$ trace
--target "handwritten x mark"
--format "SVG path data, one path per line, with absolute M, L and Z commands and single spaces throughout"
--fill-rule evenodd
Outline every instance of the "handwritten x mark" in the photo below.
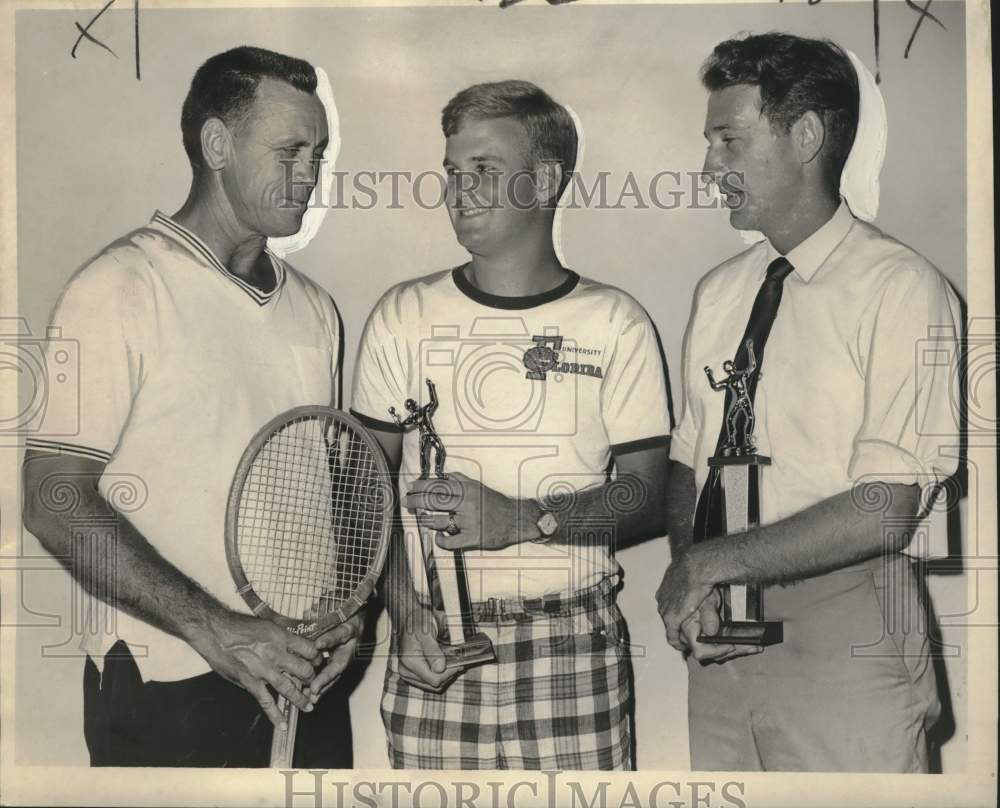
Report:
M 78 21 L 74 23 L 80 34 L 71 51 L 71 55 L 75 60 L 77 49 L 82 40 L 85 39 L 106 50 L 116 58 L 118 58 L 116 53 L 108 46 L 94 37 L 89 31 L 96 21 L 113 5 L 116 0 L 109 0 L 104 6 L 89 22 L 86 27 L 81 26 Z
M 930 19 L 945 31 L 947 29 L 944 24 L 934 15 L 928 12 L 933 0 L 927 0 L 926 4 L 921 8 L 912 0 L 906 0 L 906 5 L 920 15 L 905 49 L 904 58 L 908 59 L 912 47 L 915 39 L 925 19 Z

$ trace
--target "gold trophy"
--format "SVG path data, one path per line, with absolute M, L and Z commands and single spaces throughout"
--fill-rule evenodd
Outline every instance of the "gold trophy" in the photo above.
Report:
M 717 382 L 710 367 L 704 367 L 711 389 L 718 391 L 726 390 L 730 403 L 725 416 L 726 440 L 715 456 L 708 459 L 709 468 L 719 468 L 724 526 L 723 535 L 743 533 L 758 525 L 760 517 L 760 480 L 763 467 L 771 465 L 771 458 L 757 453 L 753 438 L 755 418 L 748 382 L 757 369 L 752 340 L 747 340 L 747 367 L 737 369 L 733 360 L 726 360 L 722 366 L 728 377 Z M 720 626 L 716 635 L 699 635 L 698 642 L 721 644 L 740 644 L 764 646 L 783 642 L 783 627 L 781 621 L 765 621 L 764 616 L 762 586 L 754 584 L 724 584 L 719 586 L 721 601 Z
M 448 551 L 439 547 L 433 535 L 438 532 L 418 525 L 432 607 L 439 626 L 438 642 L 445 657 L 447 669 L 463 668 L 496 660 L 495 652 L 490 638 L 476 629 L 469 591 L 463 551 Z M 419 480 L 431 479 L 431 455 L 434 454 L 434 479 L 447 479 L 444 469 L 446 450 L 433 425 L 432 416 L 439 405 L 435 386 L 429 377 L 426 381 L 429 395 L 427 404 L 420 406 L 412 399 L 407 399 L 405 405 L 408 415 L 402 420 L 394 407 L 389 407 L 389 413 L 403 430 L 416 426 L 418 430 L 421 474 Z M 459 532 L 452 512 L 448 526 L 442 531 L 450 536 Z

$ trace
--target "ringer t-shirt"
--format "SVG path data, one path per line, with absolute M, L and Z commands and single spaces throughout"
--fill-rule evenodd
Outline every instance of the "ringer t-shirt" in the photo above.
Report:
M 405 416 L 404 402 L 410 397 L 421 404 L 428 403 L 427 377 L 435 383 L 439 405 L 431 420 L 447 451 L 445 472 L 460 472 L 509 497 L 564 502 L 575 493 L 605 483 L 613 455 L 667 443 L 670 427 L 663 363 L 651 321 L 640 305 L 622 290 L 569 273 L 563 284 L 544 294 L 518 298 L 492 296 L 473 287 L 460 267 L 399 284 L 387 292 L 372 311 L 363 334 L 353 385 L 353 411 L 375 429 L 396 429 L 388 412 L 390 406 Z M 471 598 L 476 601 L 491 597 L 529 597 L 577 591 L 619 571 L 613 555 L 613 525 L 578 526 L 582 539 L 574 545 L 522 543 L 497 551 L 466 551 L 465 556 Z M 426 576 L 414 517 L 403 509 L 403 520 L 414 585 L 426 597 Z M 417 429 L 410 429 L 404 437 L 400 485 L 402 494 L 420 473 Z
M 230 608 L 249 611 L 235 589 L 224 555 L 224 520 L 229 488 L 243 450 L 260 427 L 283 411 L 303 404 L 338 405 L 341 342 L 339 317 L 329 294 L 271 253 L 267 253 L 275 274 L 274 287 L 264 292 L 230 273 L 197 236 L 158 211 L 150 223 L 106 247 L 70 279 L 52 314 L 51 327 L 79 345 L 79 396 L 52 398 L 38 435 L 26 441 L 31 449 L 74 454 L 107 462 L 98 489 L 149 541 L 159 553 Z M 118 637 L 128 643 L 144 679 L 175 680 L 204 673 L 210 667 L 187 643 L 125 613 L 91 602 L 93 612 L 84 646 L 98 662 Z

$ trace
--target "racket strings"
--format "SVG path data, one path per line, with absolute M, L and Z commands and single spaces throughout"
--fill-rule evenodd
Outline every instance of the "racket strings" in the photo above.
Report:
M 387 491 L 371 448 L 354 430 L 328 416 L 320 419 L 310 416 L 285 424 L 268 438 L 253 461 L 242 490 L 238 510 L 238 551 L 247 579 L 259 597 L 280 614 L 295 619 L 315 619 L 335 611 L 363 582 L 375 562 L 383 529 Z

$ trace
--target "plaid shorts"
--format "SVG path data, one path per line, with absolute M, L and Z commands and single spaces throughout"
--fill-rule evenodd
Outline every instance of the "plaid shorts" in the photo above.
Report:
M 627 631 L 623 617 L 615 602 L 615 584 L 610 580 L 566 598 L 491 600 L 475 605 L 477 628 L 493 641 L 498 661 L 465 670 L 439 694 L 413 687 L 397 675 L 397 656 L 389 657 L 381 706 L 391 764 L 396 769 L 439 769 L 631 770 L 633 766 L 630 708 L 631 694 Z

